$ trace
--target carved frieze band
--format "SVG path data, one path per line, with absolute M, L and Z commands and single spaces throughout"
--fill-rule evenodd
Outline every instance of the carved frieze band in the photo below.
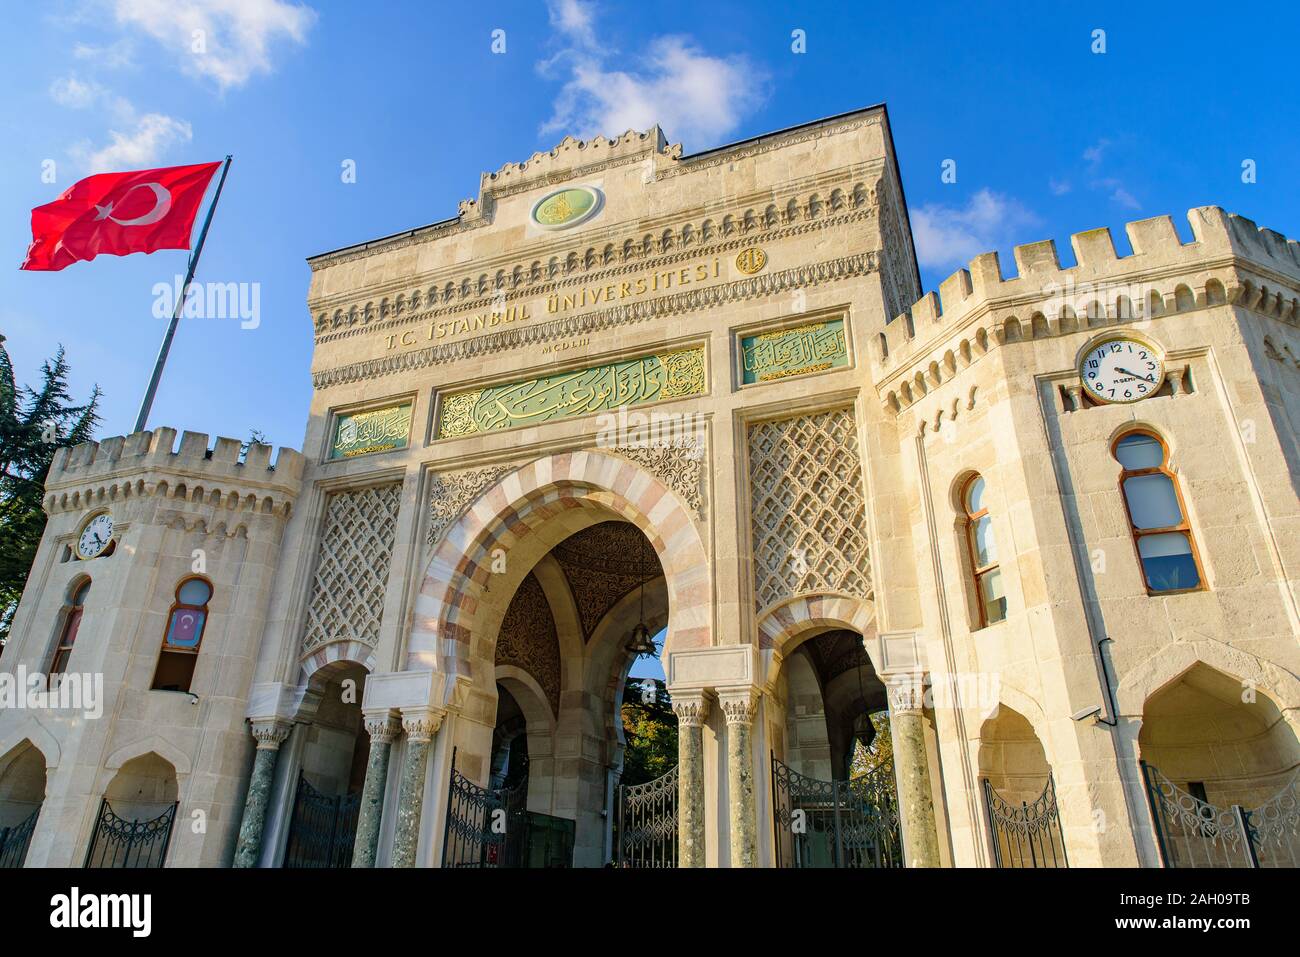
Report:
M 610 328 L 737 302 L 870 274 L 878 270 L 879 254 L 873 250 L 837 259 L 766 273 L 733 282 L 702 287 L 531 326 L 511 328 L 472 338 L 323 370 L 313 375 L 314 388 L 320 389 L 412 371 L 503 351 L 597 332 Z
M 436 474 L 431 477 L 429 493 L 429 523 L 427 543 L 430 547 L 436 545 L 446 530 L 468 505 L 484 491 L 515 468 L 508 464 Z

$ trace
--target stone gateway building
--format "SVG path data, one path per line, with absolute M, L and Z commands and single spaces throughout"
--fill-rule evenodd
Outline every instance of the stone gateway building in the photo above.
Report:
M 559 146 L 487 174 L 453 219 L 312 257 L 313 395 L 302 453 L 159 428 L 59 452 L 47 482 L 48 526 L 0 664 L 0 862 L 7 866 L 1197 866 L 1293 866 L 1299 862 L 1300 598 L 1300 245 L 1213 206 L 1191 210 L 1186 242 L 1168 216 L 1128 224 L 1129 256 L 1105 229 L 1075 234 L 1068 268 L 1051 241 L 1016 247 L 1014 266 L 985 253 L 923 298 L 887 113 L 877 106 L 688 156 L 657 129 Z M 661 658 L 677 727 L 678 765 L 661 778 L 627 785 L 622 707 L 631 663 L 652 650 Z

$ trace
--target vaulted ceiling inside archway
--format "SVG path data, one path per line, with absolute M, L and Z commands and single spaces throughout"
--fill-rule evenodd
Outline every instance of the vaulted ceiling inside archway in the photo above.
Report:
M 629 522 L 609 521 L 596 524 L 567 538 L 553 549 L 552 554 L 561 567 L 568 581 L 577 606 L 585 640 L 589 640 L 598 624 L 618 602 L 645 581 L 652 581 L 663 574 L 656 553 L 639 528 Z
M 832 630 L 816 636 L 808 640 L 806 646 L 824 686 L 836 677 L 857 667 L 869 665 L 870 661 L 863 647 L 861 636 L 855 632 L 847 630 Z
M 519 667 L 535 678 L 545 693 L 554 713 L 558 715 L 560 688 L 560 658 L 556 627 L 552 611 L 541 584 L 531 571 L 520 584 L 503 619 L 496 645 L 495 663 Z

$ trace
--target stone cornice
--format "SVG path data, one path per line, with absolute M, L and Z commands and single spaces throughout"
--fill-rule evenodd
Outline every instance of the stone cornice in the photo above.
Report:
M 858 254 L 682 292 L 529 326 L 503 330 L 499 332 L 323 370 L 313 374 L 314 388 L 318 389 L 422 369 L 507 350 L 600 331 L 682 313 L 768 296 L 792 289 L 804 289 L 825 283 L 867 275 L 878 270 L 879 255 L 875 250 Z
M 400 327 L 464 311 L 475 312 L 541 296 L 603 278 L 667 268 L 678 262 L 724 253 L 758 241 L 773 242 L 818 230 L 849 225 L 877 214 L 880 170 L 870 164 L 867 170 L 856 168 L 840 174 L 839 186 L 825 181 L 797 184 L 788 192 L 759 194 L 750 205 L 741 200 L 729 214 L 719 210 L 699 214 L 699 222 L 685 221 L 664 229 L 643 223 L 632 233 L 602 236 L 586 234 L 578 246 L 533 250 L 475 262 L 473 276 L 464 267 L 396 279 L 359 290 L 355 289 L 308 300 L 318 343 L 330 342 L 345 334 Z

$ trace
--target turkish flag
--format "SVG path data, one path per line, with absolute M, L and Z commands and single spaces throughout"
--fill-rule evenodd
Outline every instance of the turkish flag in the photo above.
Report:
M 167 249 L 189 249 L 192 227 L 208 184 L 221 162 L 93 175 L 74 184 L 55 201 L 32 210 L 32 241 L 21 269 L 56 271 L 78 261 L 94 259 L 99 254 L 123 255 Z

